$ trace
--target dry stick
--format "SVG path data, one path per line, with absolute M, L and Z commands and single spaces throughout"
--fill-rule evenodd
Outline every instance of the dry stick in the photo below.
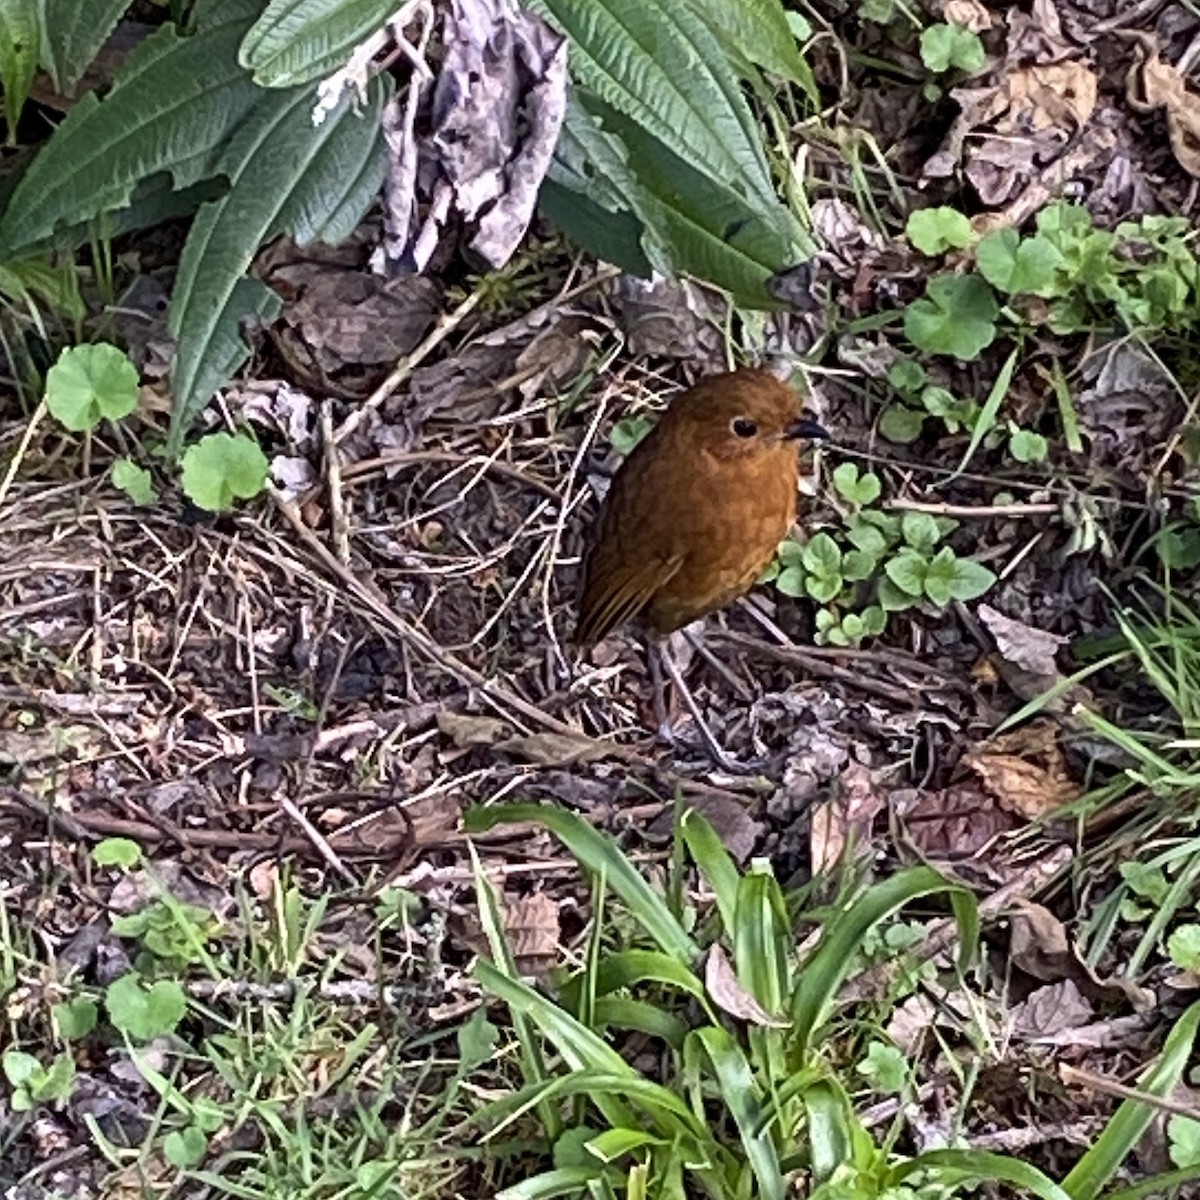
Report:
M 1184 1105 L 1120 1083 L 1101 1075 L 1065 1064 L 1059 1064 L 1059 1074 L 1064 1084 L 1083 1086 L 1100 1093 L 1126 1100 L 1133 1100 L 1164 1112 L 1200 1121 L 1200 1108 Z
M 44 398 L 35 410 L 9 463 L 8 468 L 0 482 L 0 507 L 1 509 L 38 426 L 47 411 Z
M 580 731 L 548 714 L 519 695 L 491 681 L 447 652 L 427 635 L 395 613 L 377 592 L 354 575 L 351 570 L 342 564 L 304 523 L 295 504 L 285 499 L 277 489 L 268 484 L 268 489 L 278 508 L 304 543 L 355 597 L 412 649 L 437 666 L 480 690 L 499 705 L 511 708 L 541 728 L 574 738 L 586 737 Z M 650 766 L 649 762 L 634 750 L 611 743 L 600 743 L 615 757 L 634 764 Z
M 332 403 L 328 398 L 321 407 L 320 418 L 321 444 L 323 450 L 326 475 L 326 487 L 330 508 L 330 530 L 336 556 L 347 567 L 350 562 L 350 548 L 349 527 L 342 484 L 341 466 L 338 448 L 333 434 Z
M 385 402 L 421 363 L 449 336 L 477 305 L 482 297 L 482 290 L 478 289 L 469 294 L 453 311 L 442 315 L 429 335 L 413 352 L 401 358 L 388 376 L 361 405 L 352 412 L 336 431 L 329 447 L 329 452 L 355 432 L 369 414 Z
M 975 506 L 898 499 L 884 502 L 883 507 L 888 510 L 907 511 L 960 518 L 1022 517 L 1059 514 L 1062 510 L 1062 505 L 1053 503 L 1017 503 L 1002 505 L 981 505 Z

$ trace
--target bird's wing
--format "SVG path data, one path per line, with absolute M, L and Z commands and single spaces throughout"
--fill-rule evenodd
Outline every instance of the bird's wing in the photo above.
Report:
M 639 615 L 655 594 L 679 572 L 683 562 L 682 556 L 659 558 L 647 556 L 638 561 L 602 565 L 608 569 L 593 570 L 581 601 L 575 639 L 581 645 L 591 645 Z

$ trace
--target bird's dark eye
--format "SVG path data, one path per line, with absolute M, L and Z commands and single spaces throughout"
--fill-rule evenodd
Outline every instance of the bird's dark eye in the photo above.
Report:
M 737 417 L 731 423 L 731 428 L 733 433 L 741 438 L 750 438 L 756 435 L 758 431 L 756 423 L 752 420 L 742 417 Z

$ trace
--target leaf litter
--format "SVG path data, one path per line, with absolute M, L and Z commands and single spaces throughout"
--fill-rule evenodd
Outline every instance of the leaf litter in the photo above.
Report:
M 994 724 L 1083 663 L 1082 645 L 1104 627 L 1096 585 L 1112 576 L 1112 537 L 1125 513 L 1141 514 L 1147 480 L 1184 408 L 1170 370 L 1133 338 L 1080 350 L 1069 384 L 1103 505 L 1031 527 L 1010 511 L 971 525 L 995 556 L 1002 583 L 972 612 L 915 618 L 863 653 L 814 647 L 806 607 L 764 590 L 771 627 L 745 607 L 713 620 L 729 677 L 689 661 L 706 714 L 726 742 L 768 763 L 753 779 L 714 778 L 687 746 L 665 753 L 642 736 L 652 707 L 638 647 L 611 646 L 581 674 L 564 639 L 591 502 L 614 465 L 607 431 L 725 361 L 727 310 L 700 285 L 634 281 L 570 256 L 533 214 L 533 198 L 562 114 L 565 49 L 538 18 L 484 3 L 445 9 L 446 59 L 435 62 L 430 13 L 415 28 L 413 80 L 390 113 L 394 144 L 383 235 L 370 228 L 349 256 L 296 259 L 280 244 L 257 265 L 287 301 L 251 379 L 223 400 L 275 448 L 283 503 L 196 525 L 132 508 L 103 483 L 104 445 L 90 474 L 39 445 L 41 478 L 19 478 L 4 502 L 0 619 L 6 675 L 0 717 L 0 851 L 14 904 L 25 905 L 92 983 L 121 973 L 127 948 L 103 928 L 143 885 L 90 877 L 85 848 L 105 835 L 136 838 L 181 899 L 227 911 L 233 875 L 244 871 L 270 899 L 282 884 L 262 871 L 279 854 L 295 860 L 312 892 L 401 880 L 423 906 L 406 936 L 373 957 L 369 924 L 350 922 L 317 938 L 319 958 L 350 945 L 343 972 L 355 983 L 412 982 L 395 1006 L 412 1028 L 479 1003 L 462 969 L 483 944 L 459 814 L 469 806 L 530 797 L 575 808 L 657 870 L 678 798 L 708 814 L 738 863 L 764 853 L 788 883 L 931 860 L 976 886 L 1020 989 L 975 996 L 926 981 L 897 1009 L 888 1033 L 947 1089 L 945 1054 L 921 1035 L 934 1021 L 963 1038 L 982 1011 L 998 1049 L 970 1121 L 972 1139 L 1031 1128 L 1047 1147 L 1073 1129 L 1068 1112 L 1033 1122 L 998 1077 L 1042 1069 L 1017 1043 L 1059 1047 L 1104 1073 L 1148 1058 L 1163 966 L 1124 980 L 1120 939 L 1099 976 L 1065 882 L 1074 871 L 1103 892 L 1071 813 L 1097 762 L 1063 711 L 996 738 Z M 1190 209 L 1196 98 L 1174 62 L 1187 26 L 1175 5 L 1144 30 L 1105 31 L 1119 7 L 1042 1 L 1001 13 L 953 0 L 942 15 L 982 33 L 990 55 L 984 73 L 947 93 L 958 114 L 895 142 L 912 207 L 969 196 L 976 230 L 1022 223 L 1057 196 L 1086 197 L 1096 215 Z M 909 501 L 1005 510 L 1010 492 L 1038 504 L 1069 487 L 1049 471 L 1015 471 L 993 459 L 935 492 L 963 448 L 951 435 L 915 443 L 904 460 L 878 442 L 867 391 L 898 359 L 888 336 L 845 333 L 810 381 L 821 413 Z M 814 221 L 822 246 L 816 283 L 835 311 L 765 317 L 759 344 L 788 359 L 849 317 L 878 315 L 919 293 L 928 267 L 846 197 L 841 161 L 813 148 Z M 501 882 L 502 916 L 524 972 L 537 977 L 558 964 L 588 899 L 574 866 L 546 836 L 527 828 L 474 838 L 484 869 Z M 477 308 L 392 385 L 395 363 L 424 349 L 463 287 L 481 286 L 457 265 L 505 264 L 521 240 L 544 249 L 531 294 L 518 286 Z M 22 1152 L 30 1164 L 73 1144 L 85 1114 L 145 1116 L 146 1088 L 129 1101 L 119 1071 L 95 1069 L 69 1111 Z M 768 1026 L 717 951 L 707 962 L 708 993 L 733 1018 Z M 943 1137 L 944 1116 L 926 1093 L 906 1119 L 914 1139 Z M 945 928 L 926 914 L 913 960 L 943 963 Z M 387 264 L 423 265 L 425 274 L 384 280 L 363 270 L 377 242 Z M 384 387 L 343 440 L 329 438 L 330 402 L 338 419 Z M 860 997 L 908 977 L 893 965 L 855 981 Z M 912 110 L 926 102 L 898 91 L 859 113 Z M 818 470 L 812 525 L 837 518 Z M 945 364 L 937 385 L 969 388 L 969 370 Z M 59 892 L 41 897 L 39 865 L 64 872 Z M 1043 390 L 1014 382 L 1031 400 L 1022 421 L 1037 422 Z M 1064 342 L 1038 330 L 1046 355 L 1062 355 Z M 462 81 L 482 69 L 487 87 L 475 92 Z

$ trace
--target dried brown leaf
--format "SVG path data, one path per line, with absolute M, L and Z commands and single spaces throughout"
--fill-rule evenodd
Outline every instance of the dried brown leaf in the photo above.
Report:
M 736 1018 L 758 1026 L 773 1028 L 786 1028 L 789 1022 L 771 1016 L 739 982 L 727 957 L 720 945 L 714 945 L 708 954 L 705 967 L 705 986 L 711 999 L 718 1007 Z

